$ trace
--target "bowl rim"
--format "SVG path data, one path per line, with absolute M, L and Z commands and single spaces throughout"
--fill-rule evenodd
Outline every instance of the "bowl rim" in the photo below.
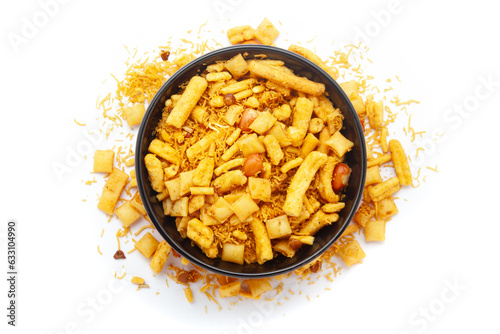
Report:
M 298 54 L 282 48 L 264 45 L 256 45 L 248 44 L 224 47 L 207 53 L 196 58 L 183 66 L 165 81 L 149 103 L 140 125 L 136 142 L 135 165 L 137 185 L 144 207 L 154 226 L 169 245 L 179 254 L 196 265 L 211 272 L 227 276 L 242 278 L 259 278 L 270 277 L 288 273 L 297 269 L 318 258 L 337 241 L 350 223 L 360 204 L 362 198 L 367 166 L 365 139 L 360 140 L 362 156 L 360 181 L 352 208 L 336 235 L 315 251 L 314 254 L 300 261 L 295 262 L 287 267 L 267 272 L 235 272 L 219 268 L 206 263 L 196 257 L 192 256 L 176 243 L 163 228 L 155 215 L 147 195 L 142 176 L 144 165 L 142 161 L 142 142 L 145 137 L 146 124 L 153 113 L 154 107 L 165 92 L 177 78 L 196 67 L 210 64 L 205 62 L 213 57 L 221 54 L 240 51 L 242 53 L 249 50 L 267 52 L 280 53 L 286 57 L 290 57 L 308 67 L 312 67 L 330 84 L 336 87 L 346 104 L 354 119 L 355 126 L 359 135 L 364 133 L 358 116 L 350 100 L 335 79 L 319 66 L 308 59 Z

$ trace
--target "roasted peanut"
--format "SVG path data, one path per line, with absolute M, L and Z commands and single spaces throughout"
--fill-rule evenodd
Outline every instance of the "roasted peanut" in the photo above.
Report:
M 319 261 L 315 261 L 313 265 L 312 264 L 310 268 L 311 272 L 316 273 L 320 271 L 321 269 L 322 263 Z
M 344 189 L 347 185 L 351 174 L 351 170 L 346 164 L 340 163 L 335 166 L 335 167 L 333 175 L 332 184 L 333 190 L 337 193 Z
M 126 257 L 124 253 L 122 252 L 124 251 L 118 250 L 114 255 L 114 259 L 125 259 Z
M 163 51 L 163 49 L 160 55 L 163 61 L 167 61 L 169 57 L 170 53 L 169 51 Z
M 245 175 L 245 176 L 249 177 L 254 176 L 260 172 L 261 171 L 262 171 L 263 166 L 263 162 L 262 157 L 257 152 L 256 154 L 252 154 L 247 157 L 244 162 L 243 167 L 243 171 Z
M 302 245 L 302 242 L 300 240 L 292 238 L 290 238 L 288 242 L 288 246 L 292 249 L 294 250 L 298 250 Z
M 180 283 L 185 284 L 189 282 L 189 273 L 187 271 L 181 270 L 178 274 L 176 278 Z
M 257 117 L 258 115 L 257 113 L 254 109 L 248 108 L 242 113 L 242 117 L 239 124 L 239 128 L 244 132 L 248 132 L 252 130 L 250 130 L 250 126 Z
M 230 93 L 228 93 L 224 95 L 223 99 L 225 104 L 229 106 L 234 104 L 236 103 L 236 99 L 234 95 Z

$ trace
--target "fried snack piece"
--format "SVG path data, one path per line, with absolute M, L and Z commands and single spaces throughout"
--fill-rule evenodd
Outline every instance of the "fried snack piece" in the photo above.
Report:
M 386 222 L 382 220 L 371 220 L 365 225 L 364 236 L 365 234 L 365 239 L 367 242 L 372 241 L 385 241 L 385 232 Z
M 274 126 L 267 132 L 267 135 L 271 135 L 275 137 L 278 141 L 280 145 L 281 148 L 286 147 L 292 144 L 291 140 L 290 140 L 286 134 L 286 125 L 280 122 L 276 122 Z
M 339 203 L 330 203 L 324 204 L 321 208 L 322 211 L 326 213 L 333 213 L 338 212 L 341 210 L 345 207 L 345 203 L 341 202 L 337 202 Z
M 248 218 L 254 213 L 258 211 L 259 211 L 259 206 L 253 200 L 249 194 L 244 194 L 246 195 L 241 196 L 238 200 L 233 203 L 231 207 L 234 213 L 238 218 L 239 220 L 243 222 L 244 221 Z
M 118 207 L 115 211 L 116 216 L 119 218 L 125 228 L 129 226 L 136 221 L 141 217 L 141 214 L 131 205 L 131 201 L 126 201 L 122 206 Z
M 193 178 L 193 185 L 201 187 L 205 187 L 209 186 L 212 178 L 215 163 L 213 158 L 208 157 L 201 160 L 196 169 Z
M 353 224 L 352 224 L 348 226 L 347 227 L 344 231 L 341 236 L 342 237 L 352 234 L 358 231 L 359 229 L 357 225 Z
M 171 125 L 177 128 L 182 127 L 185 122 L 189 117 L 193 109 L 196 105 L 208 86 L 207 80 L 199 76 L 192 77 L 178 102 L 175 105 L 168 117 L 166 121 L 166 125 Z
M 160 157 L 173 164 L 178 164 L 180 163 L 180 159 L 175 149 L 167 143 L 163 142 L 162 140 L 158 139 L 154 138 L 148 147 L 148 151 L 155 154 Z
M 363 101 L 360 95 L 359 94 L 359 85 L 357 81 L 355 80 L 351 80 L 351 81 L 340 83 L 341 88 L 343 89 L 350 100 L 358 115 L 364 115 L 366 111 L 365 103 Z
M 131 279 L 131 283 L 139 285 L 143 285 L 145 282 L 145 280 L 143 278 L 135 276 L 134 275 Z
M 391 153 L 394 166 L 398 178 L 401 185 L 412 185 L 412 177 L 410 168 L 408 162 L 407 157 L 401 144 L 397 139 L 393 139 L 389 141 L 389 149 Z
M 258 264 L 262 264 L 269 260 L 273 259 L 273 254 L 272 250 L 271 241 L 267 233 L 266 227 L 263 222 L 255 218 L 249 223 L 249 225 L 251 230 L 254 235 L 256 247 L 257 259 Z
M 279 121 L 283 121 L 289 118 L 291 114 L 292 111 L 290 105 L 288 104 L 283 104 L 273 110 L 273 114 Z M 268 83 L 273 83 L 270 81 L 268 81 Z M 268 85 L 267 83 L 266 86 Z
M 379 167 L 377 166 L 373 166 L 369 168 L 367 168 L 365 184 L 365 187 L 369 185 L 370 185 L 382 182 L 382 178 L 380 174 Z
M 260 279 L 251 279 L 246 281 L 247 284 L 253 297 L 255 297 L 259 296 L 265 292 L 272 290 L 272 286 L 267 278 L 262 278 Z
M 164 176 L 165 180 L 168 180 L 176 176 L 179 170 L 179 166 L 177 165 L 172 165 L 164 169 Z
M 354 239 L 350 242 L 339 249 L 337 253 L 348 267 L 350 267 L 355 264 L 363 262 L 361 260 L 367 256 L 361 247 L 358 241 Z
M 147 154 L 145 157 L 145 165 L 148 172 L 151 185 L 154 191 L 161 193 L 165 189 L 164 176 L 164 171 L 162 167 L 161 161 L 153 154 Z
M 210 82 L 213 81 L 226 81 L 232 79 L 232 75 L 228 72 L 224 71 L 220 72 L 218 72 L 208 73 L 206 76 L 206 80 Z
M 292 146 L 301 146 L 302 142 L 308 131 L 310 121 L 312 116 L 313 108 L 313 103 L 310 99 L 303 97 L 299 97 L 294 107 L 294 111 L 293 115 L 292 126 L 287 129 L 287 135 L 292 141 Z
M 185 288 L 184 289 L 185 296 L 187 300 L 189 303 L 193 303 L 194 299 L 192 291 L 190 287 L 189 286 Z
M 260 177 L 248 177 L 248 192 L 252 199 L 267 201 L 271 201 L 271 181 Z
M 209 147 L 215 140 L 217 136 L 217 134 L 213 132 L 212 132 L 200 139 L 197 143 L 190 147 L 186 150 L 186 156 L 188 157 L 189 161 L 193 161 L 197 159 L 201 154 L 202 152 L 206 151 Z
M 190 188 L 194 186 L 193 179 L 194 173 L 195 175 L 195 170 L 190 170 L 192 171 L 183 172 L 179 174 L 180 182 L 180 195 L 181 197 L 189 194 L 190 192 Z
M 219 194 L 225 193 L 233 189 L 246 183 L 247 182 L 247 178 L 241 170 L 233 170 L 235 171 L 230 171 L 223 174 L 213 181 L 212 185 L 216 190 Z
M 168 257 L 171 250 L 170 244 L 169 246 L 164 240 L 159 243 L 159 244 L 150 262 L 150 266 L 154 273 L 158 274 L 159 273 L 160 273 L 164 265 L 168 258 Z
M 337 221 L 339 219 L 339 215 L 335 213 L 327 214 L 322 211 L 323 210 L 318 210 L 306 223 L 300 230 L 299 233 L 301 235 L 305 235 L 312 236 L 323 227 Z
M 172 207 L 170 212 L 170 216 L 177 217 L 188 217 L 189 199 L 188 197 L 182 197 L 172 203 Z
M 369 187 L 368 193 L 371 199 L 375 202 L 377 202 L 383 199 L 392 195 L 400 190 L 401 186 L 397 177 L 393 177 L 383 182 L 373 186 Z
M 263 19 L 265 20 L 263 20 L 255 31 L 254 35 L 261 43 L 267 45 L 271 45 L 276 38 L 278 37 L 279 33 L 279 32 L 273 24 L 266 18 Z
M 346 153 L 351 150 L 354 145 L 354 143 L 348 139 L 343 136 L 340 132 L 341 131 L 337 131 L 324 143 L 328 146 L 340 157 L 341 157 Z
M 243 245 L 237 245 L 229 243 L 224 243 L 223 246 L 221 258 L 224 261 L 236 263 L 242 265 L 244 262 L 244 250 L 245 246 Z
M 169 180 L 165 182 L 166 189 L 168 190 L 169 196 L 172 201 L 175 201 L 181 197 L 181 184 L 180 177 L 177 177 L 177 178 Z
M 244 75 L 248 72 L 248 65 L 246 61 L 241 54 L 238 54 L 225 63 L 225 67 L 232 75 L 235 79 L 237 79 Z
M 241 25 L 243 26 L 239 26 L 229 29 L 227 32 L 227 36 L 231 44 L 237 44 L 241 42 L 254 39 L 255 35 L 255 31 L 251 26 L 247 25 Z
M 381 130 L 380 138 L 380 142 L 382 150 L 384 154 L 388 152 L 388 147 L 387 138 L 389 134 L 388 129 L 385 127 L 384 126 Z
M 373 166 L 379 166 L 390 161 L 391 161 L 392 157 L 390 154 L 385 154 L 373 159 L 369 159 L 367 162 L 367 168 L 369 168 Z
M 321 168 L 319 172 L 319 183 L 318 190 L 321 197 L 329 203 L 334 203 L 339 201 L 339 197 L 334 191 L 332 185 L 333 174 L 335 167 L 338 162 L 338 160 L 330 156 L 329 155 L 327 162 Z
M 285 256 L 291 258 L 295 255 L 296 251 L 297 250 L 291 247 L 290 246 L 290 241 L 286 239 L 282 239 L 273 244 L 273 250 L 280 253 Z M 292 240 L 292 245 L 299 245 L 300 241 L 298 241 L 294 240 L 293 242 Z
M 399 212 L 399 211 L 396 205 L 392 196 L 390 196 L 383 199 L 377 203 L 376 213 L 378 218 L 382 220 L 386 220 Z
M 200 194 L 195 191 L 193 193 L 193 189 L 200 189 L 200 188 L 191 188 L 191 192 L 192 196 L 189 198 L 188 207 L 188 214 L 190 215 L 195 212 L 201 209 L 205 203 L 205 194 Z M 213 193 L 213 188 L 211 188 L 212 190 L 212 195 Z M 201 189 L 205 189 L 206 188 L 202 188 Z
M 260 113 L 257 117 L 251 124 L 249 128 L 255 132 L 261 135 L 265 134 L 268 130 L 272 128 L 275 123 L 276 123 L 277 119 L 268 112 L 264 111 L 265 112 Z
M 212 244 L 214 240 L 214 235 L 213 231 L 197 218 L 193 218 L 188 222 L 187 229 L 187 237 L 200 246 L 200 248 L 209 248 Z
M 236 82 L 227 86 L 222 87 L 220 91 L 220 94 L 224 95 L 229 93 L 233 94 L 246 90 L 251 89 L 257 82 L 258 81 L 254 78 L 249 78 L 251 79 L 248 79 Z
M 327 66 L 325 62 L 313 52 L 310 50 L 300 46 L 293 44 L 289 46 L 289 51 L 291 51 L 300 55 L 308 59 L 317 65 L 328 73 L 332 78 L 336 80 L 338 78 L 339 74 L 336 70 Z
M 362 203 L 355 214 L 353 218 L 353 219 L 360 227 L 364 227 L 369 220 L 375 215 L 375 209 L 371 207 L 368 203 L 364 202 L 362 202 Z
M 237 296 L 241 290 L 241 281 L 237 280 L 232 282 L 222 285 L 219 286 L 219 294 L 221 298 L 232 297 Z
M 136 193 L 132 199 L 129 200 L 130 204 L 135 210 L 144 215 L 146 215 L 146 210 L 142 201 L 140 197 L 139 193 Z
M 371 94 L 367 96 L 367 101 L 366 105 L 367 113 L 369 120 L 369 121 L 371 128 L 376 129 L 380 128 L 383 124 L 383 102 L 382 100 L 375 102 L 373 100 L 373 95 Z
M 286 72 L 278 68 L 254 61 L 249 61 L 248 69 L 253 75 L 267 79 L 285 87 L 297 90 L 297 91 L 316 96 L 323 94 L 325 90 L 324 84 L 311 81 L 306 78 L 297 76 L 292 73 Z
M 280 169 L 281 173 L 286 173 L 290 170 L 299 166 L 303 163 L 304 159 L 299 157 L 298 157 L 284 164 Z
M 116 204 L 121 193 L 127 182 L 129 176 L 121 170 L 114 168 L 111 174 L 107 180 L 104 187 L 99 201 L 97 207 L 106 213 L 112 215 Z
M 273 165 L 279 165 L 284 156 L 279 143 L 275 136 L 271 135 L 266 135 L 263 140 L 263 142 L 270 160 Z
M 226 172 L 236 167 L 242 166 L 245 160 L 244 158 L 237 158 L 224 163 L 218 167 L 214 170 L 214 174 L 217 176 L 220 176 L 221 174 Z
M 94 154 L 94 158 L 93 171 L 96 172 L 101 172 L 108 173 L 112 172 L 113 168 L 114 151 L 110 150 L 96 150 Z
M 288 219 L 286 215 L 282 215 L 275 218 L 269 219 L 265 222 L 268 234 L 270 239 L 277 239 L 289 236 L 292 232 Z
M 293 217 L 299 216 L 302 209 L 303 198 L 310 184 L 319 168 L 328 161 L 327 155 L 316 151 L 313 151 L 306 157 L 294 176 L 287 190 L 287 194 L 283 209 L 286 214 Z
M 123 110 L 126 119 L 129 126 L 132 127 L 135 125 L 140 124 L 145 113 L 145 107 L 143 103 L 142 103 L 129 107 L 125 107 Z
M 317 117 L 316 118 L 312 118 L 309 125 L 308 132 L 312 134 L 316 134 L 320 132 L 324 128 L 325 124 L 323 120 L 321 118 Z
M 310 152 L 314 150 L 319 143 L 319 140 L 313 135 L 314 134 L 308 133 L 304 139 L 304 140 L 300 149 L 299 156 L 303 158 L 305 158 Z
M 213 187 L 191 187 L 190 189 L 191 195 L 213 195 L 215 192 Z
M 135 248 L 145 257 L 149 259 L 151 257 L 158 247 L 159 243 L 151 234 L 152 233 L 147 232 L 144 236 L 135 243 Z

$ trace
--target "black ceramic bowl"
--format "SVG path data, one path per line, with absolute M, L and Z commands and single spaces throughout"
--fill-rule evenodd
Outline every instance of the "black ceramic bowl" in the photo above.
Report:
M 164 239 L 181 255 L 191 262 L 210 271 L 224 275 L 243 278 L 254 278 L 267 277 L 286 273 L 297 269 L 318 257 L 325 251 L 341 236 L 357 209 L 361 199 L 365 180 L 366 162 L 366 154 L 364 137 L 361 125 L 354 109 L 348 98 L 338 84 L 323 70 L 312 62 L 301 56 L 281 48 L 259 45 L 240 45 L 220 49 L 199 57 L 181 68 L 161 87 L 149 105 L 140 127 L 137 140 L 135 165 L 138 187 L 147 212 L 152 221 Z M 293 258 L 288 258 L 281 255 L 272 260 L 260 265 L 256 263 L 240 265 L 223 261 L 219 258 L 215 259 L 208 258 L 197 246 L 193 246 L 188 238 L 183 239 L 176 229 L 175 218 L 164 215 L 162 203 L 157 200 L 156 192 L 152 190 L 143 159 L 148 152 L 149 143 L 154 139 L 153 133 L 156 126 L 161 117 L 163 108 L 167 99 L 179 91 L 179 86 L 186 82 L 193 76 L 199 74 L 205 70 L 207 66 L 221 60 L 228 60 L 239 53 L 246 54 L 246 59 L 252 59 L 257 55 L 267 54 L 268 59 L 281 60 L 297 74 L 305 76 L 314 81 L 323 83 L 326 87 L 326 91 L 334 105 L 341 110 L 344 116 L 344 128 L 342 132 L 345 137 L 354 142 L 354 147 L 346 156 L 346 161 L 353 171 L 346 192 L 345 208 L 339 213 L 340 217 L 336 223 L 325 227 L 315 234 L 315 242 L 312 246 L 303 245 Z

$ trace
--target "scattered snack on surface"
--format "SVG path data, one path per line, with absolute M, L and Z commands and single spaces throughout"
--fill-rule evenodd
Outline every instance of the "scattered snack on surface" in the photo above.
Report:
M 131 279 L 131 283 L 139 285 L 143 285 L 145 282 L 145 280 L 143 278 L 135 276 L 134 275 Z
M 127 122 L 130 127 L 140 124 L 145 113 L 145 108 L 144 104 L 140 103 L 131 107 L 127 107 L 123 109 Z
M 278 37 L 279 33 L 279 32 L 273 24 L 266 18 L 264 18 L 264 19 L 257 28 L 254 33 L 255 36 L 262 44 L 271 45 L 276 38 Z
M 353 240 L 339 249 L 338 252 L 339 255 L 346 265 L 349 267 L 357 263 L 361 263 L 362 260 L 366 255 L 362 248 L 357 240 Z
M 132 201 L 126 201 L 122 206 L 118 207 L 115 211 L 116 216 L 118 217 L 123 224 L 123 226 L 127 227 L 129 226 L 136 221 L 141 217 L 141 213 L 136 210 L 132 205 Z
M 135 243 L 135 247 L 145 258 L 149 259 L 157 249 L 159 244 L 159 242 L 148 232 L 139 240 Z
M 108 178 L 106 182 L 100 198 L 98 204 L 98 208 L 110 215 L 112 215 L 116 204 L 122 191 L 126 185 L 129 176 L 125 173 L 117 168 L 113 168 L 112 172 Z
M 112 150 L 96 150 L 94 154 L 94 164 L 93 171 L 95 172 L 99 172 L 110 173 L 113 171 L 113 167 L 114 153 Z

